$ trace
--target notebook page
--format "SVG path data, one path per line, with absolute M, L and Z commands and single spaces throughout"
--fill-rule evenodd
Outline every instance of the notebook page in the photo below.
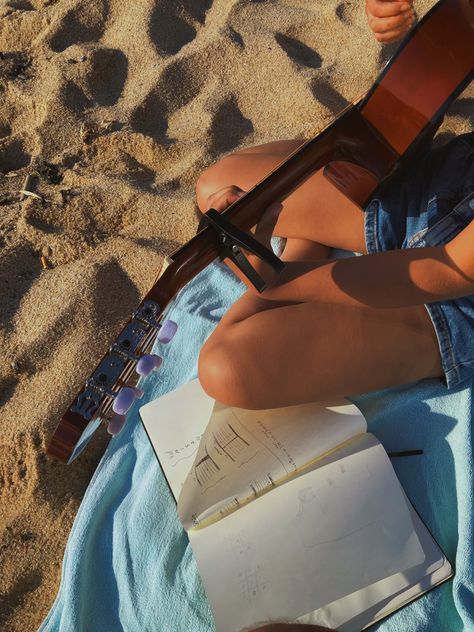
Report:
M 210 418 L 215 400 L 209 397 L 203 390 L 197 378 L 188 383 L 141 407 L 140 416 L 151 443 L 176 500 L 192 465 L 198 449 L 199 443 Z
M 190 530 L 189 537 L 214 615 L 217 632 L 233 632 L 255 624 L 273 619 L 291 620 L 382 579 L 422 563 L 426 557 L 413 527 L 409 510 L 398 481 L 384 449 L 372 435 L 366 434 L 352 444 L 352 452 L 338 459 L 288 482 L 204 529 Z
M 366 422 L 361 412 L 346 399 L 336 401 L 318 402 L 295 406 L 257 411 L 225 406 L 216 402 L 208 425 L 204 433 L 195 459 L 178 501 L 178 514 L 186 529 L 218 519 L 299 473 L 323 455 L 367 430 Z
M 336 629 L 342 632 L 357 632 L 390 613 L 411 599 L 429 589 L 431 583 L 447 578 L 450 574 L 451 568 L 443 553 L 414 509 L 405 497 L 409 507 L 412 521 L 425 555 L 425 560 L 420 564 L 412 568 L 381 580 L 370 586 L 362 589 L 326 605 L 315 611 L 299 618 L 297 622 L 324 626 Z

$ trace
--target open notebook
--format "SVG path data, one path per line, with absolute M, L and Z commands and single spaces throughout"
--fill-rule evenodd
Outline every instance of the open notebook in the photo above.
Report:
M 405 496 L 386 453 L 376 438 L 368 432 L 364 417 L 350 401 L 322 402 L 262 411 L 251 411 L 223 406 L 204 393 L 197 379 L 140 408 L 141 419 L 176 500 L 179 517 L 188 535 L 212 610 L 217 632 L 236 632 L 269 621 L 294 621 L 316 623 L 348 632 L 364 629 L 452 576 L 451 566 Z

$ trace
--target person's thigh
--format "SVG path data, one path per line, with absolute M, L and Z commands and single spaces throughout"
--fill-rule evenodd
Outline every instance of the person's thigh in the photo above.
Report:
M 358 199 L 362 203 L 373 186 L 373 178 L 361 169 L 352 166 L 349 172 L 346 168 L 340 170 L 340 184 L 338 188 L 319 170 L 307 179 L 283 201 L 283 209 L 279 215 L 274 234 L 284 237 L 310 240 L 331 247 L 366 253 L 364 230 L 364 210 L 349 198 Z M 227 156 L 205 171 L 198 180 L 196 187 L 198 206 L 204 213 L 208 208 L 207 201 L 210 195 L 227 186 L 235 185 L 247 191 L 272 171 L 291 153 L 300 145 L 302 141 L 277 141 L 268 144 L 250 148 Z
M 430 377 L 441 377 L 443 373 L 436 338 L 423 306 L 399 309 L 358 308 L 322 303 L 283 305 L 270 309 L 270 302 L 246 293 L 231 309 L 204 346 L 199 359 L 199 376 L 204 389 L 213 397 L 226 404 L 255 409 L 280 407 L 300 403 L 343 397 L 409 383 Z

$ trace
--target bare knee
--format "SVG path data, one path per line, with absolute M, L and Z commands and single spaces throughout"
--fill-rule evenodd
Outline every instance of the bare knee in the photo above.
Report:
M 199 209 L 204 213 L 207 209 L 207 200 L 212 193 L 211 189 L 212 187 L 212 179 L 210 175 L 211 168 L 204 171 L 199 177 L 196 183 L 196 198 Z
M 242 359 L 237 360 L 236 354 L 233 353 L 231 345 L 215 343 L 211 339 L 204 346 L 200 353 L 198 367 L 199 379 L 204 390 L 209 396 L 226 405 L 247 409 L 258 409 L 263 407 L 259 404 L 258 388 L 256 382 L 251 375 L 252 371 Z
M 229 174 L 230 176 L 229 168 L 232 157 L 230 154 L 212 165 L 200 175 L 196 183 L 196 198 L 199 209 L 203 212 L 208 210 L 207 200 L 212 194 L 221 189 L 236 183 L 230 182 Z

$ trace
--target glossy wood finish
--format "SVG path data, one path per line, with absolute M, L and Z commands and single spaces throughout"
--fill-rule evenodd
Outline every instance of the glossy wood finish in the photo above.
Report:
M 370 92 L 361 108 L 362 114 L 383 136 L 399 154 L 403 154 L 426 125 L 436 117 L 446 100 L 446 95 L 454 93 L 472 73 L 474 65 L 474 2 L 470 0 L 452 0 L 435 5 L 426 19 L 415 28 L 386 71 Z
M 386 68 L 367 95 L 360 103 L 350 106 L 330 125 L 315 137 L 301 146 L 271 173 L 225 211 L 226 217 L 243 230 L 248 230 L 258 221 L 268 205 L 275 200 L 282 200 L 316 170 L 335 160 L 345 160 L 362 166 L 373 174 L 374 186 L 385 177 L 428 128 L 430 123 L 437 120 L 460 90 L 470 79 L 473 69 L 474 46 L 467 44 L 474 42 L 474 5 L 468 0 L 442 0 L 419 24 L 398 54 Z M 206 228 L 170 256 L 170 264 L 143 300 L 154 300 L 164 310 L 179 290 L 214 259 L 218 256 L 218 246 L 212 229 Z M 52 437 L 47 453 L 66 463 L 77 455 L 76 446 L 89 439 L 89 433 L 94 424 L 71 410 L 74 401 L 64 415 Z M 114 386 L 115 393 L 124 385 L 134 382 L 134 363 L 130 360 Z M 109 415 L 112 399 L 105 396 L 97 416 L 103 418 Z M 147 352 L 155 339 L 151 336 L 142 344 L 141 353 Z

